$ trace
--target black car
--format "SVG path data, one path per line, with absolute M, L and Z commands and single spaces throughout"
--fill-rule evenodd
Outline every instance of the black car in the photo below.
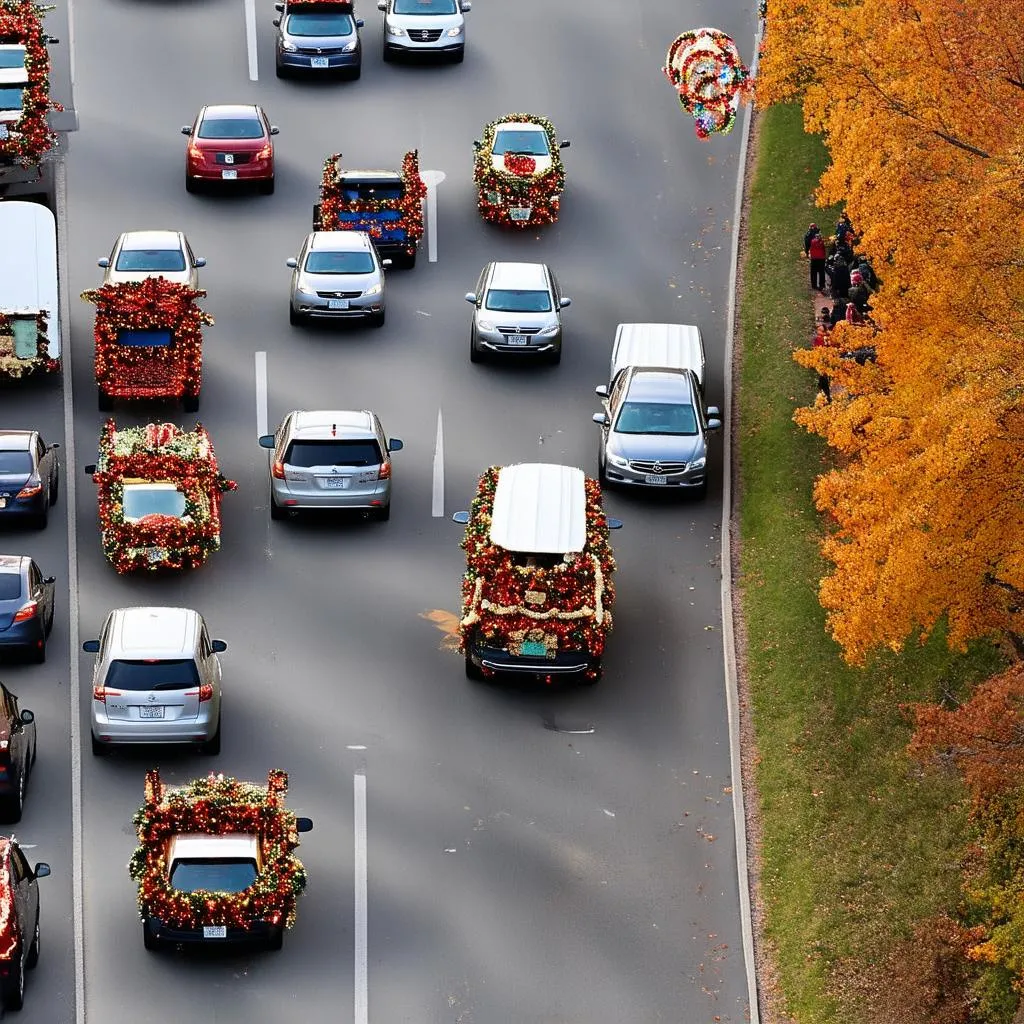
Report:
M 36 430 L 0 430 L 0 521 L 17 520 L 30 522 L 41 530 L 47 525 L 49 509 L 58 499 L 58 444 L 47 445 Z
M 46 662 L 46 639 L 52 628 L 54 615 L 55 577 L 44 577 L 37 563 L 28 556 L 0 554 L 0 652 L 15 651 L 30 654 L 37 663 Z
M 27 783 L 36 757 L 37 738 L 33 711 L 20 709 L 18 698 L 0 682 L 0 822 L 15 823 L 21 820 Z
M 344 0 L 326 0 L 322 3 L 303 0 L 302 4 L 274 3 L 279 16 L 272 21 L 278 32 L 275 47 L 276 73 L 279 78 L 298 73 L 317 75 L 339 74 L 352 80 L 359 79 L 361 72 L 361 43 L 359 31 L 365 21 L 353 17 L 353 4 Z
M 0 837 L 0 915 L 0 1002 L 4 1010 L 21 1010 L 24 1000 L 25 970 L 34 968 L 38 963 L 40 948 L 40 909 L 37 880 L 50 875 L 50 867 L 45 862 L 30 866 L 15 838 Z

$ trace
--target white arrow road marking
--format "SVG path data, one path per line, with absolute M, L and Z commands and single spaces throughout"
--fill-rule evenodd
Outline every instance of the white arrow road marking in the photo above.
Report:
M 432 517 L 437 518 L 444 516 L 444 459 L 442 411 L 438 410 L 435 450 L 433 461 L 432 500 Z
M 256 405 L 257 436 L 262 437 L 268 433 L 268 404 L 267 381 L 267 355 L 265 351 L 256 351 L 255 357 Z
M 256 20 L 255 0 L 244 0 L 244 6 L 249 77 L 250 81 L 258 81 Z
M 367 841 L 366 810 L 366 775 L 358 772 L 354 777 L 354 973 L 354 1024 L 368 1024 L 368 954 L 367 931 Z
M 428 262 L 437 263 L 437 186 L 445 180 L 446 176 L 445 172 L 437 170 L 423 170 L 420 175 L 427 187 L 427 194 L 425 200 L 425 213 L 424 217 L 426 229 L 428 248 Z

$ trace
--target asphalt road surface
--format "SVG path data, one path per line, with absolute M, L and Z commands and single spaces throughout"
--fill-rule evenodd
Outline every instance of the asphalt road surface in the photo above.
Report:
M 335 1022 L 394 1024 L 607 1024 L 744 1020 L 746 999 L 739 919 L 719 611 L 720 465 L 714 465 L 707 502 L 669 503 L 611 493 L 606 507 L 626 524 L 613 538 L 618 564 L 616 622 L 599 687 L 561 690 L 469 683 L 448 643 L 464 563 L 451 513 L 466 507 L 484 467 L 520 461 L 563 461 L 596 473 L 595 385 L 604 382 L 616 323 L 643 320 L 697 323 L 708 347 L 708 400 L 721 399 L 728 264 L 740 133 L 700 144 L 659 69 L 674 35 L 707 20 L 698 3 L 671 5 L 479 3 L 470 15 L 464 65 L 408 68 L 380 63 L 380 15 L 362 0 L 364 67 L 359 83 L 279 82 L 273 75 L 272 3 L 255 8 L 257 81 L 250 81 L 245 4 L 232 0 L 87 0 L 75 6 L 75 98 L 81 120 L 67 159 L 80 639 L 94 637 L 109 608 L 137 604 L 191 605 L 224 640 L 224 745 L 217 759 L 155 752 L 95 759 L 87 751 L 90 658 L 76 653 L 82 698 L 85 1002 L 88 1021 Z M 93 460 L 101 422 L 92 379 L 92 308 L 76 296 L 101 280 L 96 263 L 122 229 L 181 227 L 209 265 L 200 273 L 217 326 L 207 329 L 202 413 L 226 474 L 240 485 L 224 499 L 224 546 L 202 570 L 177 578 L 119 578 L 104 560 L 97 537 L 95 493 L 81 466 Z M 259 781 L 274 766 L 291 773 L 290 806 L 316 821 L 300 850 L 311 881 L 282 952 L 203 957 L 145 953 L 127 866 L 145 769 L 157 761 L 171 784 L 213 770 Z M 307 234 L 323 157 L 340 149 L 351 166 L 394 167 L 415 146 L 423 169 L 439 170 L 436 261 L 390 274 L 386 328 L 304 330 L 288 326 L 286 261 Z M 406 449 L 396 456 L 392 520 L 384 525 L 353 519 L 271 524 L 259 424 L 297 408 L 373 408 Z M 21 1018 L 46 1024 L 73 1020 L 70 863 L 67 600 L 45 668 L 11 667 L 4 677 L 40 717 L 40 758 L 20 836 L 56 869 L 44 892 L 44 952 Z M 571 144 L 560 224 L 523 235 L 503 234 L 479 221 L 471 182 L 472 142 L 486 121 L 515 109 L 547 114 Z M 561 366 L 526 368 L 469 364 L 467 292 L 488 259 L 548 261 L 570 297 Z M 205 102 L 259 101 L 280 128 L 276 195 L 188 196 L 183 189 L 184 140 L 178 132 Z M 59 395 L 46 390 L 3 398 L 3 419 L 60 433 Z M 44 534 L 3 538 L 61 573 L 63 512 Z M 737 0 L 715 4 L 714 20 L 750 56 L 754 13 Z M 119 424 L 183 418 L 179 408 L 120 409 Z M 261 411 L 255 380 L 265 352 L 269 409 Z M 441 478 L 444 516 L 432 515 Z

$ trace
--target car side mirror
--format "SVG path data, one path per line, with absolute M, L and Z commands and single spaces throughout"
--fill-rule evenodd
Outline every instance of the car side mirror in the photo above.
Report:
M 270 135 L 274 136 L 280 133 L 280 127 L 273 125 L 271 125 L 270 130 Z
M 313 830 L 313 822 L 311 818 L 307 817 L 296 817 L 296 831 L 300 833 L 306 833 Z
M 461 525 L 467 525 L 469 521 L 469 511 L 460 511 L 452 515 L 452 521 Z
M 623 522 L 617 518 L 611 517 L 606 517 L 606 523 L 610 531 L 620 529 L 623 527 Z
M 100 647 L 100 643 L 98 639 L 84 641 L 82 645 L 83 652 L 95 654 L 99 653 Z
M 567 297 L 562 297 L 560 300 L 560 307 L 565 308 L 569 307 L 572 303 L 571 298 Z
M 206 258 L 202 257 L 195 257 L 194 262 L 194 266 L 197 268 L 201 268 L 205 267 L 207 263 Z
M 474 150 L 478 150 L 481 149 L 483 144 L 481 140 L 474 140 L 473 145 Z
M 181 134 L 188 136 L 192 134 L 192 130 L 191 126 L 182 126 L 181 130 Z
M 559 148 L 569 148 L 571 144 L 570 140 L 562 140 L 559 145 Z
M 357 29 L 360 28 L 364 27 L 365 22 L 364 19 L 356 19 L 356 22 L 355 22 Z
M 381 260 L 381 266 L 385 268 L 389 268 L 393 265 L 393 261 L 389 258 Z
M 473 293 L 466 293 L 464 297 L 466 301 L 475 305 L 477 301 L 477 296 Z
M 50 866 L 44 862 L 40 862 L 35 865 L 33 871 L 34 876 L 36 879 L 47 877 L 51 874 Z
M 609 394 L 608 387 L 605 385 L 599 385 L 595 387 L 595 394 L 599 397 L 607 399 Z
M 272 20 L 272 25 L 275 27 L 279 27 L 281 23 L 281 19 L 277 18 L 276 18 Z
M 387 8 L 387 0 L 378 0 L 377 7 L 378 11 L 386 12 Z
M 286 266 L 292 269 L 296 269 L 298 265 L 296 258 L 292 257 L 287 259 L 286 260 Z
M 709 431 L 719 431 L 722 427 L 722 421 L 719 419 L 709 419 L 707 425 Z
M 275 12 L 282 13 L 284 9 L 284 2 L 277 2 L 273 4 Z
M 89 464 L 84 467 L 85 474 L 89 476 L 93 476 L 96 472 L 96 464 Z
M 55 576 L 51 576 L 43 578 L 42 583 L 45 585 L 53 584 L 56 580 Z
M 34 713 L 28 709 L 21 710 L 20 719 L 21 723 L 27 725 L 34 722 Z
M 218 654 L 226 651 L 228 646 L 224 640 L 218 639 L 211 640 L 211 647 L 213 652 Z
M 60 443 L 54 442 L 48 446 L 48 450 L 59 450 L 61 447 Z
M 404 446 L 404 443 L 401 439 L 393 438 L 388 440 L 388 452 L 397 452 L 403 450 Z
M 264 448 L 271 450 L 275 448 L 275 439 L 274 435 L 264 435 L 259 438 L 259 445 Z
M 706 415 L 710 418 L 715 418 L 720 417 L 721 413 L 719 407 L 715 406 L 708 406 L 706 410 Z
M 602 412 L 603 413 L 596 413 L 591 416 L 594 423 L 603 426 L 608 426 L 608 418 L 606 414 Z
M 97 266 L 104 269 L 109 268 L 110 264 L 109 258 L 104 257 L 97 260 Z
M 460 4 L 460 8 L 463 13 L 467 13 L 471 11 L 472 7 L 470 0 L 463 0 Z

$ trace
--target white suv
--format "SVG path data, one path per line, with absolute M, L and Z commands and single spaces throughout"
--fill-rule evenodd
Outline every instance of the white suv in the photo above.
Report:
M 96 654 L 91 707 L 92 753 L 100 756 L 116 744 L 192 744 L 208 754 L 219 754 L 221 742 L 221 667 L 217 655 L 228 647 L 223 640 L 211 640 L 203 616 L 191 609 L 166 607 L 134 607 L 111 610 L 98 639 L 83 642 L 83 651 Z
M 465 33 L 465 20 L 463 15 L 471 9 L 470 0 L 378 0 L 377 6 L 384 16 L 383 60 L 387 62 L 399 55 L 448 56 L 457 64 L 464 60 Z

